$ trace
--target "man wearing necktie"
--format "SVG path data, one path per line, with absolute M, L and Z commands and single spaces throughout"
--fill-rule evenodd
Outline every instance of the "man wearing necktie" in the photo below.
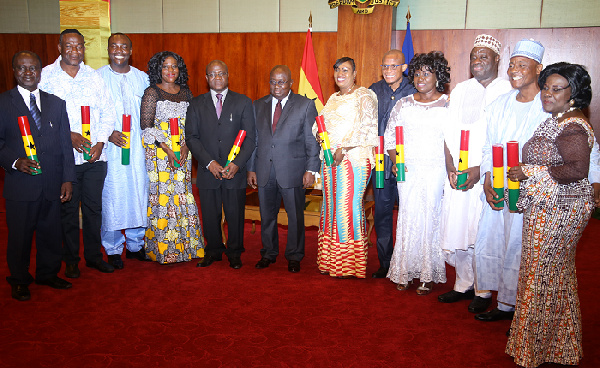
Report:
M 319 157 L 320 147 L 312 133 L 312 129 L 317 113 L 314 101 L 290 91 L 293 83 L 290 69 L 284 65 L 277 65 L 270 72 L 270 94 L 254 102 L 257 135 L 257 146 L 248 164 L 248 184 L 254 188 L 258 187 L 262 243 L 261 258 L 255 267 L 259 269 L 265 268 L 274 263 L 279 253 L 277 218 L 282 200 L 288 217 L 288 233 L 285 256 L 288 261 L 288 270 L 293 273 L 300 272 L 300 261 L 304 258 L 305 239 L 304 216 L 305 190 L 314 183 L 316 173 L 320 168 L 320 161 Z
M 72 284 L 58 277 L 63 254 L 60 218 L 61 203 L 70 201 L 72 193 L 72 184 L 75 180 L 75 169 L 69 129 L 69 123 L 65 102 L 54 95 L 46 93 L 38 89 L 41 73 L 41 61 L 35 53 L 28 51 L 23 51 L 15 54 L 13 58 L 13 70 L 18 86 L 0 95 L 0 164 L 6 171 L 4 182 L 4 197 L 6 201 L 6 216 L 8 232 L 7 259 L 10 275 L 7 279 L 12 289 L 12 297 L 22 302 L 31 298 L 28 286 L 34 280 L 29 271 L 32 241 L 34 232 L 36 233 L 36 283 L 58 289 L 71 289 Z M 39 163 L 26 157 L 24 146 L 17 118 L 22 116 L 27 117 L 32 138 L 34 142 Z M 41 173 L 33 175 L 36 168 L 41 168 Z
M 187 111 L 186 128 L 186 143 L 199 165 L 197 173 L 196 185 L 198 186 L 204 236 L 206 241 L 205 256 L 198 264 L 199 267 L 208 267 L 215 261 L 221 261 L 223 252 L 227 255 L 231 268 L 238 269 L 242 267 L 241 254 L 244 250 L 243 246 L 246 179 L 246 164 L 255 147 L 255 123 L 251 99 L 244 95 L 228 90 L 228 69 L 226 64 L 218 59 L 210 62 L 206 68 L 206 79 L 210 87 L 210 91 L 191 100 Z M 239 130 L 246 130 L 246 137 L 236 157 L 224 167 Z M 224 212 L 228 227 L 227 247 L 223 243 L 221 233 L 222 212 Z

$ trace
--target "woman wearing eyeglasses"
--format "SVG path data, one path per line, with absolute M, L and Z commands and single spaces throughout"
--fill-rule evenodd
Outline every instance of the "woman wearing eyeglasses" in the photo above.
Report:
M 533 136 L 522 148 L 523 165 L 509 169 L 508 176 L 513 180 L 519 180 L 521 191 L 517 206 L 523 213 L 523 239 L 516 307 L 506 351 L 521 367 L 536 367 L 546 362 L 576 366 L 583 355 L 581 341 L 581 321 L 575 265 L 576 246 L 587 224 L 594 207 L 593 189 L 588 180 L 591 150 L 594 145 L 594 134 L 588 120 L 580 110 L 590 105 L 592 95 L 590 75 L 582 66 L 562 62 L 547 66 L 541 73 L 538 82 L 540 88 L 543 109 L 553 115 L 537 128 Z
M 332 166 L 323 165 L 323 201 L 318 238 L 318 253 L 317 260 L 319 272 L 333 277 L 346 278 L 352 277 L 365 278 L 368 245 L 363 202 L 363 196 L 370 177 L 371 171 L 375 164 L 373 149 L 378 144 L 377 133 L 377 99 L 374 92 L 363 87 L 358 87 L 355 83 L 356 73 L 354 60 L 348 57 L 344 57 L 337 60 L 334 66 L 334 80 L 340 91 L 331 96 L 322 110 L 334 160 Z M 317 132 L 316 123 L 312 134 Z
M 398 213 L 395 245 L 387 277 L 397 285 L 397 290 L 406 291 L 416 278 L 420 282 L 415 292 L 419 295 L 426 295 L 430 293 L 434 283 L 446 283 L 445 261 L 440 244 L 440 223 L 442 195 L 446 176 L 444 146 L 444 125 L 449 120 L 448 97 L 444 92 L 445 84 L 450 82 L 450 69 L 443 53 L 436 50 L 426 54 L 418 54 L 412 59 L 408 69 L 408 80 L 417 88 L 417 93 L 400 99 L 392 110 L 385 134 L 385 146 L 394 164 L 392 170 L 396 173 L 396 126 L 403 126 L 405 169 L 405 181 L 397 183 L 399 198 Z
M 150 181 L 148 211 L 148 225 L 145 236 L 145 246 L 147 257 L 162 264 L 181 262 L 204 256 L 204 252 L 197 208 L 191 186 L 191 156 L 185 142 L 185 120 L 188 105 L 193 96 L 187 85 L 188 78 L 187 69 L 183 59 L 177 53 L 164 51 L 154 55 L 148 63 L 148 72 L 150 83 L 142 98 L 140 124 L 143 131 L 142 136 L 146 152 L 146 166 Z M 170 118 L 178 118 L 176 129 L 171 129 Z M 180 158 L 175 154 L 180 150 Z

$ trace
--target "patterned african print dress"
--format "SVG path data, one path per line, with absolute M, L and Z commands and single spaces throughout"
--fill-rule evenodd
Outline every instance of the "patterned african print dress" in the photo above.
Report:
M 395 126 L 403 126 L 406 174 L 405 181 L 397 183 L 399 198 L 395 245 L 387 277 L 393 282 L 399 284 L 407 284 L 417 277 L 422 282 L 446 283 L 445 260 L 441 247 L 441 235 L 440 230 L 443 188 L 446 177 L 444 146 L 444 128 L 450 117 L 448 106 L 448 96 L 444 94 L 437 100 L 426 103 L 416 101 L 412 95 L 400 99 L 392 110 L 385 134 L 385 148 L 395 150 L 396 146 Z
M 141 117 L 142 136 L 146 153 L 146 167 L 149 178 L 148 225 L 145 236 L 145 248 L 148 258 L 163 264 L 186 261 L 204 256 L 204 247 L 199 222 L 198 211 L 192 191 L 191 176 L 191 152 L 187 158 L 185 164 L 172 171 L 168 166 L 168 158 L 166 152 L 156 145 L 156 142 L 165 142 L 171 149 L 171 137 L 169 125 L 169 118 L 179 117 L 179 126 L 180 142 L 185 142 L 185 119 L 188 105 L 192 95 L 189 89 L 181 88 L 178 94 L 170 94 L 155 86 L 150 86 L 145 92 L 142 100 Z
M 525 367 L 536 367 L 546 362 L 552 362 L 565 365 L 576 365 L 583 356 L 581 341 L 581 319 L 578 295 L 575 262 L 576 246 L 590 217 L 594 204 L 592 187 L 587 179 L 589 164 L 589 154 L 594 141 L 592 129 L 587 122 L 579 118 L 570 118 L 558 123 L 551 117 L 539 126 L 530 140 L 523 146 L 522 155 L 524 164 L 523 171 L 529 178 L 521 183 L 521 193 L 517 207 L 524 212 L 523 243 L 516 308 L 506 349 L 506 353 L 514 357 L 515 363 Z
M 377 98 L 373 91 L 362 87 L 349 94 L 343 95 L 333 94 L 321 112 L 325 119 L 325 125 L 330 141 L 332 153 L 339 147 L 354 147 L 347 152 L 339 166 L 323 166 L 323 200 L 318 237 L 318 251 L 317 260 L 319 271 L 334 277 L 351 276 L 365 279 L 368 241 L 367 237 L 363 196 L 374 164 L 373 147 L 377 145 Z M 316 123 L 312 131 L 316 134 Z

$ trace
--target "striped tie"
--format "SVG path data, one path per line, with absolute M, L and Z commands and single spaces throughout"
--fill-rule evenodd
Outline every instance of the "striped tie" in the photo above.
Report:
M 39 131 L 41 128 L 41 113 L 36 103 L 36 99 L 34 94 L 32 92 L 30 95 L 30 112 L 35 122 L 38 129 Z

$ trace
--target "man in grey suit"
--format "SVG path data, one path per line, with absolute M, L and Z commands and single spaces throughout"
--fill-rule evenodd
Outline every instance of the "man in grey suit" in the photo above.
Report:
M 246 164 L 255 148 L 255 123 L 251 99 L 244 95 L 228 90 L 228 69 L 226 64 L 219 60 L 212 60 L 206 68 L 206 78 L 210 88 L 209 92 L 192 99 L 187 111 L 186 126 L 186 143 L 199 165 L 196 183 L 198 187 L 204 235 L 206 240 L 205 257 L 198 263 L 197 267 L 208 267 L 215 261 L 221 261 L 223 252 L 227 255 L 231 268 L 238 269 L 242 267 L 241 254 L 244 250 L 243 244 L 246 189 Z M 245 130 L 247 135 L 238 154 L 229 164 L 225 165 L 239 130 Z M 228 227 L 227 247 L 222 243 L 221 230 L 222 211 L 224 212 Z
M 319 146 L 311 131 L 317 114 L 314 102 L 306 97 L 291 92 L 292 81 L 290 69 L 284 65 L 277 65 L 270 72 L 270 94 L 254 102 L 257 134 L 257 146 L 248 164 L 248 184 L 254 188 L 258 186 L 262 244 L 260 261 L 255 266 L 259 269 L 268 267 L 270 263 L 274 263 L 279 252 L 277 217 L 282 199 L 288 216 L 288 235 L 285 256 L 288 261 L 288 270 L 293 273 L 300 272 L 300 261 L 304 258 L 305 238 L 304 219 L 305 189 L 314 183 L 316 172 L 320 170 Z

